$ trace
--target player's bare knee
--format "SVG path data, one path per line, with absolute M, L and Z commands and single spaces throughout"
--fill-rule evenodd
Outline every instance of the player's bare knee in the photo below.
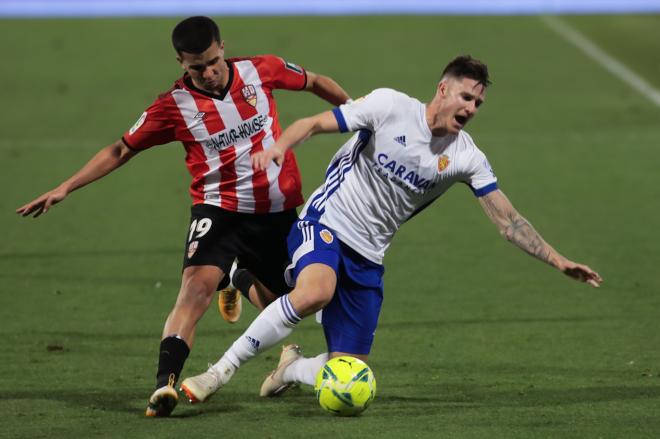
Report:
M 323 308 L 331 301 L 334 294 L 334 285 L 320 285 L 317 289 L 313 290 L 313 294 L 311 294 L 313 301 L 315 312 Z
M 326 306 L 331 300 L 334 294 L 334 282 L 332 285 L 320 283 L 309 283 L 303 286 L 299 286 L 290 293 L 289 297 L 294 307 L 299 314 L 303 316 L 306 316 L 314 313 Z

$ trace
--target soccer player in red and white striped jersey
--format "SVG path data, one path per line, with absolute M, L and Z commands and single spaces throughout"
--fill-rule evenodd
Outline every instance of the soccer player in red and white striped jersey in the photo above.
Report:
M 165 324 L 161 341 L 156 389 L 149 401 L 146 416 L 168 416 L 177 404 L 178 395 L 174 387 L 193 343 L 196 323 L 207 309 L 235 259 L 253 275 L 242 293 L 260 309 L 288 290 L 283 278 L 283 271 L 288 262 L 286 237 L 297 216 L 295 208 L 302 204 L 301 179 L 293 153 L 289 151 L 282 167 L 273 164 L 263 171 L 252 167 L 252 156 L 271 147 L 282 133 L 272 91 L 279 89 L 310 91 L 335 106 L 350 100 L 347 94 L 333 79 L 313 73 L 273 55 L 224 59 L 224 44 L 217 26 L 209 17 L 189 17 L 175 27 L 172 38 L 178 61 L 186 72 L 168 91 L 160 95 L 142 114 L 134 126 L 125 132 L 121 139 L 103 149 L 76 173 L 57 187 L 18 209 L 18 214 L 39 216 L 75 190 L 101 178 L 124 164 L 142 150 L 180 140 L 186 152 L 186 165 L 192 177 L 190 192 L 193 202 L 185 252 L 182 285 L 175 304 Z
M 123 141 L 130 149 L 137 151 L 176 140 L 181 141 L 186 149 L 186 164 L 193 178 L 190 191 L 194 204 L 209 204 L 232 212 L 255 213 L 279 212 L 302 204 L 300 177 L 294 157 L 282 167 L 272 166 L 266 171 L 254 172 L 251 162 L 251 155 L 270 147 L 281 133 L 273 91 L 277 89 L 301 90 L 307 88 L 309 76 L 302 68 L 271 55 L 247 58 L 228 59 L 224 62 L 217 61 L 217 75 L 212 75 L 200 57 L 182 60 L 192 72 L 177 80 L 172 88 L 158 97 L 131 129 L 124 134 Z M 221 57 L 222 45 L 213 44 L 209 49 L 212 62 Z

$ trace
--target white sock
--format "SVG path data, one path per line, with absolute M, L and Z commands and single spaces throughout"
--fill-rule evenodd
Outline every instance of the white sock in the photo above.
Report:
M 262 311 L 247 329 L 233 344 L 225 353 L 221 359 L 213 366 L 224 367 L 220 364 L 227 361 L 237 368 L 261 352 L 277 344 L 289 335 L 294 327 L 301 321 L 301 317 L 295 311 L 289 300 L 288 295 L 284 295 L 273 302 Z
M 283 379 L 285 383 L 289 383 L 293 382 L 311 385 L 315 385 L 316 377 L 323 366 L 328 360 L 328 353 L 324 353 L 312 358 L 300 358 L 289 365 L 283 372 Z
M 233 375 L 236 370 L 236 368 L 232 363 L 228 361 L 223 357 L 216 363 L 208 369 L 214 369 L 220 378 L 220 380 L 223 385 L 227 384 Z

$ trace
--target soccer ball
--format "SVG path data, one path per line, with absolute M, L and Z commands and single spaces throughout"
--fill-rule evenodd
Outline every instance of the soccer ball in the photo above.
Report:
M 341 416 L 353 416 L 357 415 L 366 409 L 374 399 L 376 392 L 376 381 L 373 373 L 366 363 L 356 358 L 348 356 L 340 356 L 328 361 L 319 372 L 316 379 L 315 390 L 318 401 L 322 408 L 334 414 Z

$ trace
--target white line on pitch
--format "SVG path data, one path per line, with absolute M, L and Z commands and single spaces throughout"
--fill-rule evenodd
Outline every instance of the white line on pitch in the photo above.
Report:
M 598 63 L 604 68 L 611 73 L 633 88 L 660 108 L 660 92 L 650 84 L 623 64 L 606 53 L 587 38 L 558 17 L 554 16 L 541 16 L 540 18 L 546 25 Z

